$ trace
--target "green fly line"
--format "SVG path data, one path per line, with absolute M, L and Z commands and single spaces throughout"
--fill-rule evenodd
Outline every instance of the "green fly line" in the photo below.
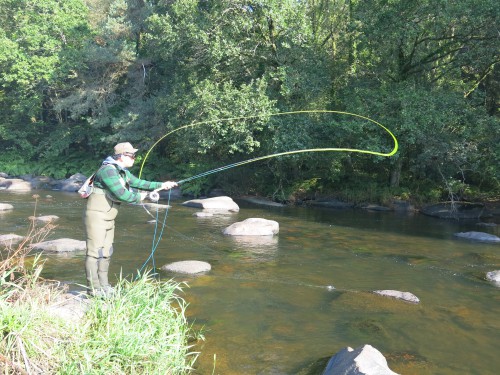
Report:
M 185 129 L 207 124 L 232 121 L 245 120 L 263 117 L 281 116 L 302 114 L 323 113 L 330 113 L 351 116 L 366 120 L 376 125 L 381 128 L 390 135 L 394 143 L 393 149 L 388 153 L 381 152 L 362 149 L 348 148 L 320 148 L 304 149 L 282 152 L 254 158 L 242 161 L 201 173 L 192 177 L 176 182 L 179 184 L 187 182 L 192 180 L 235 167 L 258 161 L 276 157 L 301 153 L 316 152 L 348 152 L 368 154 L 385 157 L 393 156 L 398 150 L 398 142 L 394 134 L 386 127 L 380 123 L 368 117 L 348 112 L 329 110 L 304 110 L 302 111 L 297 111 L 283 112 L 271 114 L 265 114 L 227 118 L 221 119 L 211 120 L 193 123 L 176 128 L 159 138 L 148 150 L 141 164 L 139 175 L 139 179 L 142 174 L 143 168 L 150 154 L 155 147 L 168 136 L 178 131 Z
M 368 121 L 376 125 L 381 128 L 390 135 L 394 143 L 393 149 L 387 153 L 362 149 L 350 148 L 322 148 L 302 149 L 276 153 L 258 157 L 234 163 L 201 173 L 176 182 L 180 184 L 215 173 L 254 162 L 281 156 L 303 153 L 314 152 L 349 152 L 367 154 L 378 156 L 387 157 L 393 156 L 398 150 L 398 142 L 395 136 L 387 127 L 376 121 L 365 116 L 342 111 L 324 110 L 304 110 L 302 111 L 295 111 L 236 117 L 205 121 L 193 123 L 176 128 L 159 138 L 148 150 L 140 166 L 139 178 L 141 177 L 143 168 L 150 154 L 155 147 L 168 136 L 176 132 L 181 130 L 212 123 L 245 120 L 265 117 L 319 113 L 329 113 L 345 115 L 360 118 Z M 155 224 L 155 231 L 151 253 L 149 257 L 139 270 L 139 274 L 143 270 L 149 261 L 152 260 L 153 268 L 153 272 L 155 272 L 155 265 L 154 254 L 158 246 L 166 224 L 170 199 L 170 192 L 169 194 L 167 206 L 161 229 L 158 234 L 158 226 L 159 218 L 157 209 Z

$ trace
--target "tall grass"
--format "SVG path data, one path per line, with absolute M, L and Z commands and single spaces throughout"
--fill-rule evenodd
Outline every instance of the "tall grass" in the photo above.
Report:
M 55 281 L 44 280 L 41 276 L 44 267 L 40 254 L 29 257 L 33 243 L 38 242 L 51 231 L 50 224 L 38 229 L 33 223 L 27 237 L 15 248 L 0 249 L 0 374 L 145 374 L 189 374 L 197 357 L 197 353 L 191 351 L 189 342 L 201 338 L 201 334 L 193 331 L 185 319 L 186 302 L 178 296 L 183 285 L 172 281 L 162 282 L 145 273 L 132 282 L 122 277 L 118 282 L 115 295 L 109 299 L 77 297 L 81 308 L 85 310 L 83 317 L 68 319 L 54 313 L 54 307 L 69 298 L 75 300 L 76 296 L 66 293 L 67 289 Z
M 197 357 L 197 353 L 190 352 L 189 339 L 196 339 L 185 318 L 186 302 L 175 294 L 181 290 L 181 285 L 172 281 L 164 282 L 158 281 L 147 275 L 143 275 L 140 279 L 133 282 L 121 279 L 115 289 L 115 296 L 109 300 L 94 299 L 87 311 L 84 322 L 76 328 L 75 338 L 65 346 L 64 356 L 58 369 L 58 373 L 65 374 L 79 373 L 88 374 L 188 374 Z

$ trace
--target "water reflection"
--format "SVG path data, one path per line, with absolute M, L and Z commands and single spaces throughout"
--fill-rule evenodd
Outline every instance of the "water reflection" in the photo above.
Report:
M 208 274 L 195 277 L 161 274 L 165 278 L 173 278 L 190 283 L 183 296 L 189 303 L 187 314 L 196 327 L 204 327 L 206 340 L 194 349 L 202 352 L 197 365 L 198 374 L 297 374 L 347 346 L 355 347 L 368 343 L 378 348 L 386 357 L 392 370 L 407 375 L 496 374 L 500 361 L 496 349 L 500 344 L 499 289 L 485 279 L 486 272 L 500 268 L 499 245 L 458 241 L 452 237 L 454 232 L 478 230 L 475 222 L 443 221 L 418 215 L 345 210 L 266 207 L 240 204 L 240 212 L 202 218 L 192 216 L 196 210 L 182 206 L 182 201 L 172 201 L 163 235 L 154 256 L 158 267 L 171 262 L 194 259 L 209 262 L 213 268 Z M 117 220 L 115 252 L 110 274 L 133 274 L 150 255 L 155 226 L 147 223 L 152 217 L 142 208 L 123 205 Z M 39 199 L 36 215 L 55 215 L 61 217 L 49 239 L 65 238 L 83 239 L 82 213 L 84 201 L 73 194 L 51 192 L 52 200 Z M 1 234 L 13 233 L 26 236 L 29 216 L 33 216 L 35 204 L 31 194 L 12 194 L 0 191 L 0 202 L 14 204 L 14 211 L 0 213 Z M 71 254 L 47 254 L 44 276 L 64 281 L 76 289 L 84 283 L 83 252 Z M 280 234 L 272 237 L 234 237 L 221 234 L 225 227 L 250 217 L 258 217 L 277 221 L 280 225 Z M 415 305 L 374 295 L 371 290 L 392 289 L 412 292 L 422 301 Z M 498 227 L 485 227 L 480 230 L 494 234 Z M 161 210 L 159 218 L 162 224 L 165 212 Z
M 275 256 L 278 249 L 278 236 L 230 236 L 235 248 L 239 250 L 243 250 L 255 254 Z

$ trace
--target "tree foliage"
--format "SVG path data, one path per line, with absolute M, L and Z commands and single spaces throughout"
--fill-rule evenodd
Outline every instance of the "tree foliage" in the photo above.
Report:
M 346 187 L 366 185 L 367 181 L 387 189 L 422 191 L 422 185 L 442 189 L 444 198 L 452 185 L 462 187 L 455 192 L 465 199 L 473 191 L 499 192 L 498 162 L 500 158 L 498 112 L 500 89 L 497 18 L 500 11 L 498 1 L 394 0 L 265 0 L 257 2 L 238 0 L 35 0 L 0 0 L 0 101 L 4 110 L 0 115 L 0 140 L 6 172 L 24 173 L 23 165 L 33 172 L 60 175 L 86 171 L 112 148 L 113 143 L 127 140 L 139 146 L 144 154 L 166 132 L 186 127 L 158 144 L 144 169 L 148 177 L 182 177 L 233 162 L 301 148 L 342 147 L 387 150 L 392 146 L 384 133 L 373 130 L 368 123 L 347 116 L 311 114 L 292 116 L 268 116 L 280 112 L 319 109 L 347 111 L 374 118 L 394 131 L 400 143 L 400 153 L 390 159 L 352 154 L 305 154 L 277 158 L 214 175 L 192 189 L 197 195 L 217 186 L 239 193 L 255 192 L 286 201 L 300 192 L 332 193 Z

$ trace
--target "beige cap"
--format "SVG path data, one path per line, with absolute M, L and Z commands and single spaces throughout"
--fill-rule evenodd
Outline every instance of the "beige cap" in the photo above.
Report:
M 127 153 L 131 153 L 133 154 L 139 150 L 134 148 L 133 147 L 130 142 L 123 142 L 125 143 L 120 143 L 115 146 L 114 149 L 114 153 L 115 155 Z

